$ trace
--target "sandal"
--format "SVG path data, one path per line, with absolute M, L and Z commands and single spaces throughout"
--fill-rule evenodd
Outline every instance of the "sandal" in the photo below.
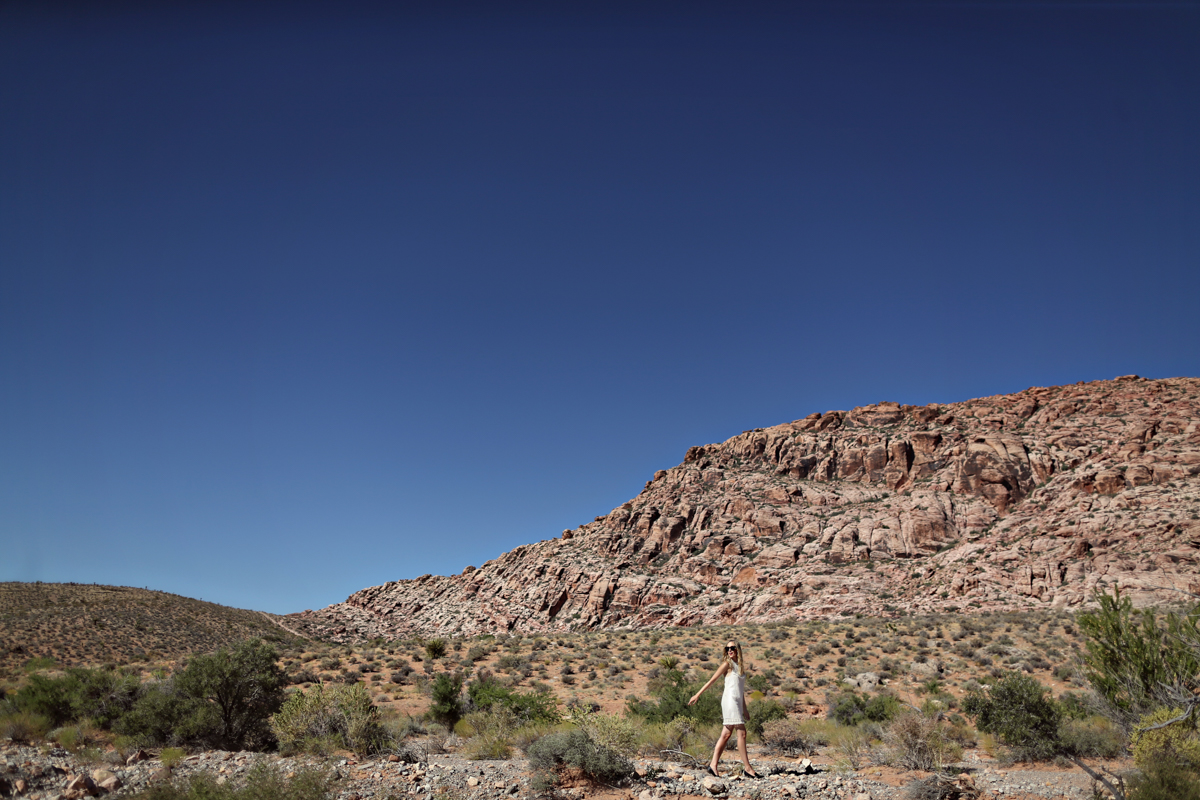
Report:
M 719 774 L 713 769 L 711 765 L 707 765 L 706 769 L 711 776 L 719 778 Z
M 744 776 L 753 779 L 758 779 L 762 776 L 752 770 L 744 770 Z

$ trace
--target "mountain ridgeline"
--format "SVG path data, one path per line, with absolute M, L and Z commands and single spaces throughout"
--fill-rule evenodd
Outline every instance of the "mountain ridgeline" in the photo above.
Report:
M 1116 380 L 1043 388 L 943 405 L 913 406 L 885 403 L 822 413 L 689 449 L 680 465 L 656 473 L 638 496 L 605 515 L 553 539 L 521 547 L 455 576 L 424 576 L 360 590 L 340 604 L 287 617 L 294 628 L 339 641 L 398 636 L 681 626 L 866 614 L 885 615 L 1032 607 L 1072 607 L 1089 602 L 1096 590 L 1118 586 L 1140 603 L 1179 601 L 1178 590 L 1200 592 L 1200 378 L 1149 380 L 1127 375 Z

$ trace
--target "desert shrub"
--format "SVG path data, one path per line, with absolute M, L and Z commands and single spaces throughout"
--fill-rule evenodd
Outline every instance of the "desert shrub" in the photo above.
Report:
M 452 729 L 463 714 L 463 705 L 461 697 L 463 681 L 462 676 L 446 673 L 438 674 L 432 683 L 431 692 L 432 702 L 428 712 L 429 716 L 434 720 Z
M 370 755 L 380 752 L 391 744 L 391 737 L 381 722 L 378 710 L 371 701 L 367 688 L 362 684 L 345 685 L 341 684 L 318 685 L 306 692 L 298 691 L 291 693 L 281 708 L 270 720 L 271 728 L 283 751 L 292 752 L 326 753 L 335 748 L 348 748 L 360 755 Z
M 168 747 L 162 749 L 159 757 L 164 766 L 172 768 L 179 764 L 186 755 L 186 751 L 180 748 L 174 747 Z
M 628 758 L 593 741 L 584 731 L 577 729 L 570 731 L 553 733 L 531 744 L 526 751 L 531 769 L 538 773 L 538 785 L 554 784 L 554 777 L 565 768 L 574 768 L 593 781 L 611 785 L 621 783 L 633 774 L 634 765 Z
M 1135 762 L 1140 769 L 1145 770 L 1155 761 L 1172 761 L 1193 772 L 1200 772 L 1200 740 L 1192 716 L 1164 727 L 1155 727 L 1181 716 L 1182 710 L 1163 707 L 1143 717 L 1134 728 L 1131 738 L 1132 750 Z
M 114 722 L 113 729 L 118 733 L 133 739 L 142 745 L 156 747 L 198 743 L 202 746 L 215 737 L 217 722 L 215 715 L 216 709 L 201 699 L 187 696 L 178 690 L 172 678 L 144 686 L 140 697 L 129 712 Z
M 1112 596 L 1097 594 L 1099 610 L 1078 616 L 1079 627 L 1088 638 L 1084 660 L 1085 674 L 1094 688 L 1129 720 L 1140 717 L 1167 703 L 1172 694 L 1190 695 L 1195 687 L 1195 676 L 1200 673 L 1197 644 L 1200 637 L 1200 610 L 1195 609 L 1183 616 L 1169 612 L 1160 623 L 1153 609 L 1134 609 L 1131 600 L 1115 590 Z
M 518 723 L 535 722 L 556 723 L 562 719 L 557 707 L 557 699 L 547 691 L 536 691 L 528 694 L 516 692 L 502 685 L 485 671 L 477 680 L 467 686 L 470 707 L 477 710 L 487 710 L 495 705 L 503 706 L 512 712 Z
M 590 739 L 597 744 L 625 756 L 631 756 L 636 752 L 638 743 L 638 731 L 635 725 L 630 719 L 615 715 L 589 712 L 573 715 L 571 721 L 587 734 Z
M 969 694 L 964 703 L 965 712 L 976 719 L 976 726 L 980 732 L 994 734 L 1011 749 L 1016 757 L 1025 760 L 1043 760 L 1051 758 L 1059 752 L 1058 733 L 1061 713 L 1045 687 L 1029 676 L 1014 672 L 997 681 L 986 694 L 980 691 Z
M 1084 719 L 1067 718 L 1062 720 L 1059 727 L 1059 742 L 1063 752 L 1083 758 L 1116 758 L 1125 751 L 1126 738 L 1123 732 L 1112 720 L 1099 716 L 1092 716 Z
M 816 752 L 818 745 L 812 735 L 806 731 L 799 721 L 785 717 L 765 723 L 761 736 L 764 744 L 769 750 L 791 756 L 811 756 Z
M 505 759 L 511 755 L 512 745 L 512 734 L 519 724 L 512 710 L 497 702 L 484 711 L 473 712 L 462 719 L 455 728 L 456 732 L 463 727 L 471 738 L 465 750 L 466 757 L 473 760 L 490 759 Z
M 883 737 L 890 762 L 910 770 L 939 771 L 945 763 L 959 760 L 963 751 L 949 731 L 949 726 L 942 723 L 936 717 L 914 712 L 897 716 L 887 727 Z
M 51 728 L 50 720 L 46 717 L 32 712 L 15 710 L 0 716 L 0 739 L 10 739 L 15 742 L 28 742 L 44 738 Z
M 866 731 L 859 727 L 840 726 L 833 731 L 830 737 L 831 744 L 840 757 L 839 761 L 853 769 L 858 769 L 865 761 L 870 750 L 870 737 Z
M 434 660 L 439 659 L 445 656 L 447 649 L 447 645 L 445 639 L 439 638 L 429 639 L 425 644 L 424 649 L 427 657 Z
M 760 736 L 763 732 L 764 726 L 769 722 L 786 718 L 786 710 L 781 703 L 771 700 L 753 700 L 748 705 L 748 717 L 746 723 L 747 733 Z
M 43 717 L 53 726 L 58 727 L 74 719 L 72 700 L 75 693 L 76 681 L 69 676 L 51 677 L 35 673 L 28 676 L 28 682 L 17 691 L 13 701 L 17 709 Z
M 249 640 L 230 650 L 221 649 L 212 654 L 193 657 L 184 670 L 175 676 L 175 686 L 183 695 L 203 701 L 217 709 L 216 722 L 208 737 L 213 746 L 226 750 L 266 749 L 275 744 L 268 720 L 283 704 L 286 675 L 277 664 L 277 654 L 273 647 L 259 640 Z
M 860 694 L 852 690 L 848 690 L 839 694 L 831 696 L 827 704 L 827 717 L 843 725 L 856 725 L 866 721 L 880 723 L 886 722 L 895 717 L 902 707 L 898 699 L 888 694 L 879 694 L 872 697 L 865 694 Z
M 238 786 L 233 783 L 218 784 L 216 776 L 208 772 L 195 772 L 187 781 L 153 783 L 146 790 L 130 796 L 136 800 L 329 800 L 333 795 L 330 779 L 321 772 L 314 770 L 302 770 L 290 777 L 264 766 L 256 766 L 249 774 L 244 784 Z
M 113 722 L 113 730 L 151 746 L 176 745 L 208 747 L 230 750 L 269 749 L 276 744 L 268 721 L 282 704 L 286 674 L 276 664 L 276 653 L 271 646 L 257 640 L 249 640 L 230 650 L 222 649 L 212 654 L 193 657 L 184 669 L 166 680 L 142 686 L 131 708 Z
M 1168 759 L 1151 762 L 1137 774 L 1131 777 L 1126 795 L 1129 800 L 1200 800 L 1200 775 L 1185 765 Z
M 688 706 L 688 701 L 704 684 L 690 684 L 683 673 L 677 670 L 670 670 L 662 676 L 652 694 L 656 701 L 630 699 L 627 703 L 627 710 L 651 723 L 665 724 L 680 716 L 687 716 L 702 724 L 716 723 L 721 721 L 720 694 L 716 692 L 705 692 L 693 706 Z

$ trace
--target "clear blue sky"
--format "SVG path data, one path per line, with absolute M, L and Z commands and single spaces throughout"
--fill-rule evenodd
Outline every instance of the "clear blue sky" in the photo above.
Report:
M 942 402 L 1130 373 L 1159 377 L 1200 374 L 1200 6 L 1195 4 L 877 3 L 229 4 L 7 3 L 0 7 L 0 580 L 76 581 L 142 586 L 279 613 L 328 605 L 367 585 L 477 565 L 517 545 L 558 535 L 633 497 L 655 470 L 680 463 L 686 448 L 820 411 L 881 401 Z

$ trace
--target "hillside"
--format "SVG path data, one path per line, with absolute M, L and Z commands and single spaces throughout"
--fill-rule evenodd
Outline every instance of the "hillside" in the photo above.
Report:
M 635 499 L 557 538 L 523 546 L 457 576 L 424 576 L 365 589 L 328 608 L 289 616 L 290 625 L 341 641 L 415 634 L 656 627 L 832 617 L 855 614 L 890 615 L 983 609 L 1064 608 L 1085 604 L 1097 588 L 1117 585 L 1141 602 L 1177 602 L 1176 589 L 1200 591 L 1200 378 L 1150 380 L 1129 376 L 1110 381 L 1024 390 L 1020 393 L 918 407 L 885 403 L 822 413 L 688 450 L 681 465 L 657 472 Z
M 207 652 L 254 636 L 286 641 L 295 638 L 263 612 L 236 609 L 163 592 L 135 588 L 98 585 L 0 582 L 0 676 L 14 675 L 32 658 L 50 659 L 62 666 L 173 660 L 194 652 Z

